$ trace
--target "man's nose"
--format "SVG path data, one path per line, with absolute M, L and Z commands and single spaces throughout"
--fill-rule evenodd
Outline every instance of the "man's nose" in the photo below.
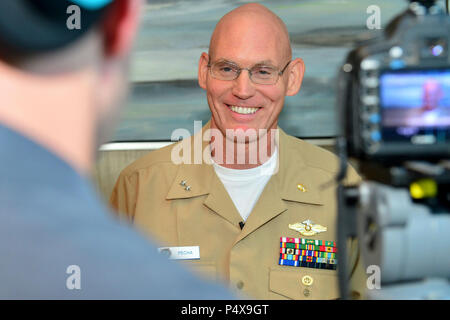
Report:
M 250 78 L 250 74 L 248 70 L 243 69 L 238 77 L 233 82 L 233 94 L 241 99 L 247 99 L 253 96 L 255 92 L 255 87 L 253 82 L 252 82 Z

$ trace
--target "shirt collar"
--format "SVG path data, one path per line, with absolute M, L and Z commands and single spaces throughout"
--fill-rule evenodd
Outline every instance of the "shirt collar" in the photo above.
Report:
M 269 181 L 269 183 L 276 183 L 278 187 L 274 189 L 279 190 L 278 197 L 284 200 L 306 203 L 317 205 L 323 205 L 320 195 L 320 187 L 325 181 L 319 177 L 321 173 L 318 170 L 307 165 L 302 154 L 302 148 L 298 149 L 298 139 L 288 135 L 278 127 L 279 131 L 279 139 L 278 143 L 279 157 L 279 169 Z M 201 140 L 202 163 L 198 164 L 180 164 L 174 181 L 167 194 L 166 199 L 184 199 L 209 194 L 214 183 L 217 178 L 212 165 L 212 161 L 208 152 L 204 153 L 209 143 L 209 137 L 207 137 L 207 131 L 210 127 L 209 121 L 202 129 L 194 135 L 180 142 L 190 146 L 192 163 L 194 163 L 194 156 L 195 140 L 197 143 Z M 300 144 L 306 144 L 306 142 L 300 140 Z M 190 190 L 185 190 L 188 185 Z M 300 184 L 303 188 L 299 187 Z
M 280 197 L 284 200 L 307 203 L 311 204 L 322 205 L 320 188 L 324 182 L 323 175 L 319 170 L 309 165 L 305 160 L 303 153 L 307 151 L 306 145 L 307 143 L 302 140 L 292 136 L 287 135 L 283 130 L 279 128 L 279 147 L 280 151 L 279 158 L 280 163 L 278 172 L 273 178 L 277 180 L 280 192 Z

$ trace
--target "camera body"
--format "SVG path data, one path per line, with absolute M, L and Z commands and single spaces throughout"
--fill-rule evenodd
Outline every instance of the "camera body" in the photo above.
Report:
M 343 132 L 338 140 L 338 150 L 341 160 L 341 169 L 336 179 L 339 183 L 345 176 L 347 156 L 359 161 L 359 170 L 366 180 L 358 186 L 338 185 L 338 249 L 341 255 L 347 256 L 346 240 L 357 237 L 363 263 L 366 267 L 377 266 L 380 271 L 381 290 L 367 290 L 366 297 L 374 299 L 421 299 L 450 297 L 450 258 L 442 256 L 442 252 L 450 252 L 450 72 L 450 17 L 434 5 L 434 0 L 411 2 L 408 9 L 390 22 L 381 36 L 360 43 L 356 49 L 350 51 L 338 74 L 337 107 Z M 349 297 L 349 268 L 345 259 L 341 259 L 338 268 L 340 290 L 343 298 Z M 438 279 L 439 283 L 422 282 L 426 279 Z M 416 252 L 427 252 L 420 255 Z
M 413 11 L 410 6 L 408 10 L 393 20 L 387 27 L 382 36 L 366 41 L 349 53 L 338 75 L 338 96 L 337 100 L 341 123 L 347 142 L 347 155 L 364 161 L 374 161 L 386 164 L 393 164 L 408 160 L 422 160 L 433 161 L 450 157 L 450 18 L 443 13 L 431 15 L 419 14 Z

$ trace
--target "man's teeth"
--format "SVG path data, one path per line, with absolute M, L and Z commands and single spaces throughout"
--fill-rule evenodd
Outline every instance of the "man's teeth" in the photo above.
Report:
M 259 108 L 257 107 L 246 107 L 230 106 L 231 110 L 237 113 L 242 114 L 252 114 L 256 112 Z

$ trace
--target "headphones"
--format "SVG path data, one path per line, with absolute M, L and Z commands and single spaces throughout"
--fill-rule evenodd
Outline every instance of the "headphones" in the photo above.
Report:
M 16 54 L 36 53 L 48 51 L 60 48 L 76 40 L 86 32 L 100 20 L 106 8 L 114 0 L 0 0 L 0 50 L 4 50 L 11 54 Z M 79 20 L 81 24 L 80 29 L 69 29 L 67 23 L 73 12 L 67 9 L 73 5 L 77 5 L 79 9 L 80 15 Z

